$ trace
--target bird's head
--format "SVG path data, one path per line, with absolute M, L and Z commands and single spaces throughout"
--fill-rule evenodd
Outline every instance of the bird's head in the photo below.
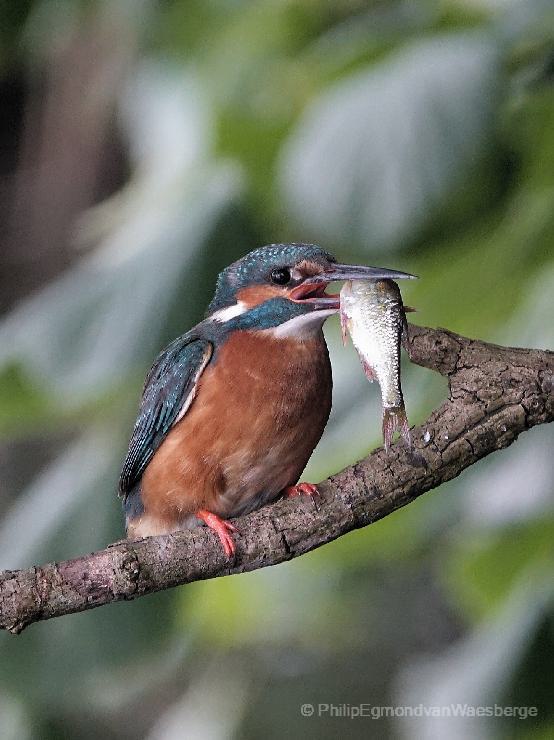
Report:
M 326 289 L 330 282 L 350 280 L 391 279 L 412 278 L 409 274 L 393 270 L 362 266 L 339 264 L 333 256 L 316 245 L 296 243 L 268 245 L 254 250 L 222 271 L 219 276 L 215 295 L 208 309 L 207 318 L 220 323 L 228 323 L 230 328 L 258 330 L 273 329 L 277 336 L 301 335 L 320 328 L 324 320 L 340 308 L 339 296 L 326 294 Z

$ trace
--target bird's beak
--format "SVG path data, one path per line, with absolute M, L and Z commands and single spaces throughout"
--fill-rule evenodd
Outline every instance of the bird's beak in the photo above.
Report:
M 361 280 L 383 280 L 416 279 L 417 276 L 407 273 L 386 268 L 332 263 L 327 269 L 320 273 L 306 278 L 302 283 L 291 291 L 290 298 L 299 302 L 312 304 L 313 309 L 340 309 L 340 295 L 327 295 L 324 291 L 329 283 L 338 281 Z
M 379 280 L 388 279 L 392 280 L 405 279 L 415 279 L 417 276 L 407 273 L 385 268 L 343 264 L 335 264 L 330 265 L 324 272 L 314 276 L 310 280 L 328 283 L 336 281 L 359 280 Z

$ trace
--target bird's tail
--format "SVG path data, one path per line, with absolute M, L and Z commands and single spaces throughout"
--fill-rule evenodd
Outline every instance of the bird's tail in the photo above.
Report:
M 412 445 L 409 425 L 403 403 L 401 407 L 383 408 L 382 427 L 385 450 L 388 451 L 391 445 L 393 436 L 395 432 L 399 432 L 410 449 Z

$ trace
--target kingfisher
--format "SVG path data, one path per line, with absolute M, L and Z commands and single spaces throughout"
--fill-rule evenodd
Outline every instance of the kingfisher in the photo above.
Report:
M 297 482 L 325 428 L 331 409 L 332 377 L 328 351 L 322 330 L 324 321 L 340 309 L 339 296 L 326 293 L 327 286 L 334 281 L 409 278 L 409 274 L 388 269 L 338 263 L 332 255 L 313 243 L 273 244 L 256 249 L 223 270 L 218 277 L 215 294 L 201 323 L 173 341 L 160 353 L 146 377 L 139 410 L 120 477 L 119 492 L 123 500 L 127 537 L 132 540 L 205 524 L 217 534 L 227 558 L 235 555 L 235 525 L 229 520 L 252 511 L 282 496 L 315 495 L 316 485 Z

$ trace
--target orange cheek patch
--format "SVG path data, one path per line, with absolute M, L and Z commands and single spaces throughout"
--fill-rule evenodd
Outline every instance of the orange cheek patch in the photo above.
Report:
M 238 301 L 242 302 L 249 308 L 251 308 L 261 304 L 273 298 L 286 296 L 286 289 L 278 286 L 268 285 L 255 285 L 241 289 L 237 294 Z

